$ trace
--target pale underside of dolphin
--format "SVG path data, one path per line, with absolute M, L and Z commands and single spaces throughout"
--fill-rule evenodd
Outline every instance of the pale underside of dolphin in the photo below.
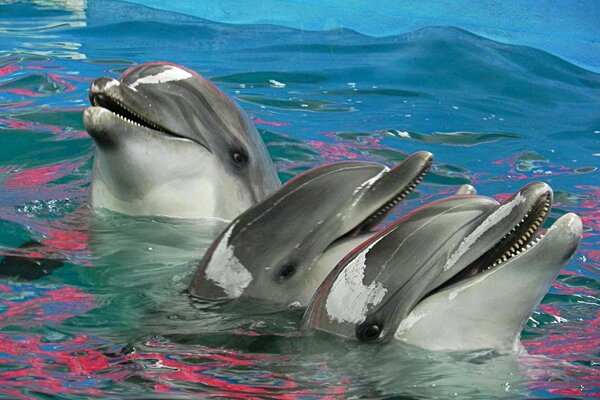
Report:
M 119 79 L 101 78 L 93 82 L 89 91 L 91 106 L 84 113 L 84 125 L 95 144 L 91 202 L 93 207 L 104 208 L 131 215 L 161 215 L 175 217 L 216 217 L 230 220 L 278 189 L 280 183 L 263 141 L 246 114 L 224 94 L 208 81 L 189 69 L 172 63 L 146 63 L 129 68 Z
M 528 185 L 503 204 L 481 196 L 460 196 L 444 199 L 421 207 L 361 244 L 340 262 L 322 284 L 311 301 L 304 318 L 305 327 L 367 342 L 391 342 L 398 340 L 430 350 L 459 350 L 492 349 L 511 352 L 518 348 L 518 339 L 524 323 L 541 300 L 561 269 L 574 253 L 581 239 L 582 226 L 579 218 L 573 214 L 564 215 L 542 236 L 536 236 L 551 207 L 552 191 L 546 184 L 535 183 Z

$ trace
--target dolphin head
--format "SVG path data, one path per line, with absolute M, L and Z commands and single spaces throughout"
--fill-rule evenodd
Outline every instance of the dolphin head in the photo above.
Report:
M 263 142 L 258 133 L 246 116 L 231 100 L 208 81 L 187 68 L 169 63 L 146 63 L 129 68 L 119 79 L 101 78 L 93 82 L 89 91 L 91 106 L 84 113 L 84 122 L 86 129 L 96 144 L 92 188 L 92 205 L 134 215 L 154 214 L 181 217 L 216 217 L 231 219 L 275 190 L 280 183 Z
M 520 331 L 535 308 L 539 304 L 561 269 L 566 264 L 578 247 L 582 233 L 582 224 L 580 218 L 571 212 L 560 217 L 547 231 L 525 247 L 525 251 L 519 250 L 509 258 L 494 267 L 472 276 L 460 280 L 432 293 L 424 298 L 401 323 L 395 334 L 396 339 L 431 350 L 477 350 L 485 348 L 492 348 L 498 351 L 518 351 Z
M 361 233 L 381 220 L 391 208 L 411 192 L 424 176 L 432 161 L 432 155 L 427 152 L 420 152 L 412 155 L 391 170 L 379 164 L 367 162 L 343 162 L 315 168 L 293 179 L 264 201 L 251 208 L 234 220 L 214 242 L 200 262 L 190 288 L 191 295 L 205 299 L 234 298 L 242 296 L 257 298 L 287 304 L 306 305 L 321 282 L 334 265 L 314 264 L 315 260 L 334 242 L 340 238 Z
M 551 207 L 552 191 L 547 184 L 533 183 L 524 187 L 507 201 L 501 204 L 492 199 L 475 195 L 450 197 L 424 206 L 399 220 L 358 247 L 336 266 L 324 281 L 311 301 L 304 317 L 304 326 L 367 342 L 387 341 L 394 337 L 401 323 L 426 299 L 436 296 L 442 291 L 488 274 L 504 265 L 510 265 L 509 260 L 516 260 L 536 248 L 536 233 L 545 221 Z M 552 254 L 557 256 L 543 262 L 561 266 L 570 256 L 576 245 L 572 238 Z M 539 293 L 545 293 L 551 281 L 541 280 L 535 297 L 539 302 Z M 519 314 L 528 316 L 531 311 L 531 301 L 527 300 L 520 306 L 527 310 Z M 444 336 L 443 329 L 429 334 Z M 460 325 L 460 321 L 446 320 L 449 325 L 456 324 Z

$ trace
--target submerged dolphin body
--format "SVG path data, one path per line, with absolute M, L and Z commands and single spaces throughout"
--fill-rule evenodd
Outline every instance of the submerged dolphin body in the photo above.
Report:
M 582 227 L 580 219 L 574 214 L 563 215 L 541 238 L 536 233 L 548 215 L 553 192 L 546 184 L 534 183 L 526 186 L 505 203 L 499 204 L 494 200 L 480 196 L 455 196 L 425 205 L 375 235 L 344 258 L 327 277 L 312 299 L 304 317 L 304 326 L 367 342 L 384 342 L 396 339 L 431 350 L 470 350 L 486 348 L 512 350 L 518 348 L 518 340 L 522 327 L 533 310 L 539 303 L 560 270 L 574 253 L 581 239 Z
M 84 126 L 96 144 L 92 185 L 92 205 L 132 215 L 161 215 L 175 217 L 214 217 L 232 219 L 251 206 L 262 200 L 281 185 L 261 137 L 246 116 L 229 98 L 201 76 L 184 67 L 168 63 L 149 63 L 135 66 L 126 71 L 119 79 L 101 78 L 92 83 L 89 93 L 91 105 L 84 113 Z
M 211 245 L 198 267 L 190 287 L 190 293 L 194 296 L 207 299 L 250 297 L 279 303 L 306 306 L 319 285 L 336 264 L 314 263 L 330 247 L 338 248 L 334 242 L 341 241 L 353 243 L 362 240 L 362 233 L 377 225 L 393 207 L 415 188 L 422 179 L 432 162 L 432 155 L 427 152 L 419 152 L 412 155 L 391 170 L 379 164 L 367 162 L 343 162 L 315 168 L 291 180 L 271 196 L 236 218 Z M 339 258 L 349 250 L 346 246 Z M 357 234 L 360 239 L 351 239 Z

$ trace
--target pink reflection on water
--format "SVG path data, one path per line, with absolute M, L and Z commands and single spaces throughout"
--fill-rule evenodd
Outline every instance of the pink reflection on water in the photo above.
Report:
M 10 129 L 24 130 L 36 132 L 46 132 L 54 134 L 56 138 L 63 139 L 67 138 L 71 139 L 90 138 L 86 131 L 74 131 L 67 129 L 63 126 L 59 126 L 37 123 L 9 118 L 0 118 L 0 124 L 5 126 Z M 31 104 L 31 102 L 26 103 L 21 103 L 13 106 L 15 108 Z M 69 109 L 63 109 L 63 111 L 67 112 L 74 111 Z M 76 109 L 75 111 L 80 111 L 80 109 Z M 4 108 L 12 108 L 8 106 Z
M 0 88 L 0 92 L 2 92 L 21 96 L 30 97 L 37 97 L 43 95 L 38 92 L 29 89 L 19 88 Z
M 543 330 L 543 337 L 535 340 L 523 340 L 523 344 L 529 355 L 544 357 L 525 357 L 521 359 L 522 364 L 529 368 L 524 372 L 532 378 L 529 386 L 535 394 L 549 393 L 554 395 L 596 397 L 600 394 L 600 383 L 598 369 L 584 365 L 598 361 L 594 358 L 600 346 L 600 311 L 596 311 L 590 319 L 580 320 L 566 314 L 562 307 L 546 304 L 542 304 L 539 308 L 546 313 L 556 316 L 563 316 L 564 320 L 560 323 L 546 325 Z M 563 286 L 559 284 L 559 289 L 563 292 Z
M 9 64 L 2 67 L 0 67 L 0 77 L 9 75 L 10 74 L 19 70 L 20 70 L 20 67 L 16 64 Z
M 246 354 L 223 350 L 201 347 L 202 353 L 191 353 L 187 352 L 174 354 L 173 350 L 168 352 L 172 354 L 154 353 L 138 353 L 131 355 L 129 359 L 134 359 L 147 367 L 136 374 L 157 383 L 152 386 L 157 393 L 177 393 L 181 391 L 182 383 L 195 383 L 202 392 L 208 391 L 214 396 L 226 398 L 238 399 L 261 398 L 289 400 L 315 395 L 314 390 L 315 386 L 321 386 L 323 393 L 319 393 L 319 398 L 327 399 L 342 398 L 349 380 L 345 379 L 336 384 L 329 382 L 325 385 L 319 382 L 302 382 L 287 374 L 279 374 L 264 370 L 261 366 L 289 361 L 286 357 L 263 354 Z M 147 346 L 165 347 L 148 341 Z M 304 385 L 314 389 L 303 389 Z
M 121 360 L 112 360 L 98 350 L 92 348 L 100 343 L 85 336 L 78 336 L 73 339 L 53 344 L 45 343 L 39 335 L 22 335 L 0 334 L 0 364 L 9 367 L 0 372 L 0 392 L 15 398 L 28 399 L 35 397 L 24 394 L 31 391 L 55 395 L 72 394 L 99 396 L 103 394 L 103 390 L 96 388 L 102 382 L 118 380 L 128 374 L 127 368 L 111 369 L 112 364 Z
M 48 73 L 47 76 L 53 81 L 61 85 L 65 86 L 64 92 L 69 93 L 67 92 L 72 92 L 77 89 L 77 87 L 69 82 L 68 79 L 73 79 L 73 77 L 68 77 L 56 74 L 54 74 Z
M 4 110 L 22 108 L 31 105 L 35 103 L 34 101 L 28 101 L 24 102 L 21 102 L 12 104 L 0 105 L 0 110 Z
M 327 162 L 332 162 L 341 161 L 347 159 L 356 159 L 362 156 L 361 154 L 355 151 L 355 149 L 348 148 L 339 144 L 335 143 L 333 144 L 315 140 L 308 141 L 308 143 L 318 149 L 320 154 L 324 157 Z
M 556 164 L 554 164 L 538 161 L 539 166 L 532 166 L 528 171 L 522 171 L 518 169 L 518 166 L 525 162 L 521 159 L 522 153 L 518 153 L 510 157 L 494 161 L 490 164 L 498 166 L 506 164 L 509 169 L 503 172 L 508 175 L 511 181 L 518 181 L 534 179 L 545 179 L 552 177 L 563 175 L 572 175 L 576 173 L 572 168 Z
M 75 315 L 86 312 L 94 307 L 94 297 L 73 287 L 65 287 L 53 289 L 40 289 L 26 285 L 11 287 L 8 291 L 1 291 L 4 293 L 1 297 L 8 300 L 1 300 L 0 304 L 5 308 L 0 317 L 0 327 L 18 325 L 28 326 L 49 323 L 58 323 Z
M 286 122 L 267 121 L 259 118 L 256 118 L 252 120 L 255 125 L 266 125 L 276 127 L 282 127 L 291 126 L 291 124 Z
M 557 281 L 555 281 L 552 286 L 555 289 L 560 291 L 560 293 L 567 295 L 583 294 L 584 295 L 596 295 L 599 294 L 595 291 L 591 289 L 580 287 L 570 287 L 563 284 Z
M 49 342 L 39 335 L 0 334 L 0 364 L 9 367 L 0 372 L 0 393 L 17 398 L 30 398 L 24 393 L 31 391 L 53 395 L 71 394 L 89 396 L 107 395 L 107 390 L 102 387 L 109 383 L 110 389 L 118 391 L 121 384 L 130 387 L 141 380 L 146 383 L 139 390 L 145 389 L 154 393 L 176 394 L 181 393 L 209 393 L 213 396 L 235 399 L 246 399 L 257 398 L 290 400 L 316 396 L 313 389 L 309 390 L 302 387 L 320 387 L 319 399 L 343 399 L 349 379 L 342 379 L 336 382 L 314 380 L 300 381 L 290 375 L 261 371 L 261 366 L 289 361 L 284 357 L 261 354 L 246 354 L 198 346 L 196 352 L 181 352 L 177 354 L 166 354 L 159 351 L 176 352 L 168 346 L 162 346 L 147 342 L 148 351 L 137 351 L 126 354 L 116 354 L 99 350 L 108 347 L 106 343 L 98 338 L 81 335 L 59 342 Z
M 4 125 L 10 129 L 27 130 L 38 131 L 48 131 L 57 134 L 61 133 L 63 130 L 63 128 L 57 126 L 37 124 L 26 121 L 18 120 L 16 119 L 0 118 L 0 124 Z
M 10 175 L 4 179 L 3 184 L 6 188 L 14 189 L 17 188 L 29 188 L 39 186 L 59 179 L 72 172 L 82 164 L 81 160 L 77 161 L 68 161 L 61 164 L 37 167 L 16 172 Z
M 52 228 L 45 232 L 48 237 L 43 239 L 42 243 L 55 249 L 67 251 L 79 251 L 87 249 L 87 245 L 89 241 L 89 235 L 85 232 L 69 230 L 52 229 Z

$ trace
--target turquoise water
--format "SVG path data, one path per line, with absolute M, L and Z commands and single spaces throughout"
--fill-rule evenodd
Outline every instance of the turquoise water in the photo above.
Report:
M 598 395 L 600 224 L 600 182 L 597 168 L 600 151 L 600 75 L 535 48 L 502 44 L 454 27 L 428 27 L 398 36 L 370 37 L 345 29 L 309 32 L 274 25 L 228 25 L 118 2 L 96 1 L 81 9 L 17 3 L 0 5 L 0 252 L 67 260 L 65 265 L 36 280 L 0 278 L 0 395 L 6 398 L 95 397 L 130 398 L 349 398 L 449 398 L 581 397 Z M 487 352 L 451 354 L 431 353 L 399 345 L 395 347 L 359 346 L 326 337 L 304 337 L 297 333 L 301 312 L 269 309 L 268 305 L 206 303 L 190 299 L 184 292 L 196 262 L 215 235 L 224 227 L 224 222 L 134 218 L 91 211 L 87 206 L 93 146 L 80 121 L 90 82 L 98 76 L 117 76 L 132 64 L 164 59 L 191 67 L 212 80 L 247 111 L 262 134 L 283 180 L 320 163 L 350 159 L 372 160 L 391 165 L 421 148 L 435 153 L 437 163 L 419 190 L 398 208 L 396 215 L 452 192 L 463 183 L 473 183 L 481 193 L 502 199 L 528 182 L 544 179 L 556 190 L 551 220 L 566 212 L 577 212 L 584 221 L 585 235 L 581 248 L 559 277 L 524 329 L 520 355 L 500 355 Z M 31 239 L 42 244 L 14 250 Z M 269 80 L 285 83 L 283 88 L 271 87 Z

